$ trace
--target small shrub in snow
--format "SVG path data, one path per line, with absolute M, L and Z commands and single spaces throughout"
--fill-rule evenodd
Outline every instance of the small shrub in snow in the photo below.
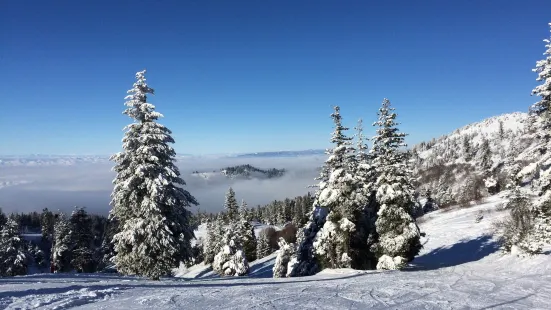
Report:
M 377 269 L 382 270 L 400 270 L 402 269 L 406 266 L 407 262 L 402 256 L 391 257 L 387 255 L 384 255 L 380 257 L 377 265 Z
M 481 209 L 481 211 L 478 211 L 475 218 L 475 223 L 477 223 L 481 222 L 484 217 L 484 213 Z

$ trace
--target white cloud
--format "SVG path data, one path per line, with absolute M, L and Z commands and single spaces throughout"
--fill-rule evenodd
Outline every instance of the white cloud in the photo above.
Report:
M 186 188 L 199 200 L 201 210 L 218 211 L 222 208 L 225 193 L 229 186 L 233 187 L 239 200 L 245 199 L 251 207 L 271 201 L 304 194 L 309 190 L 307 186 L 315 183 L 314 179 L 318 174 L 316 170 L 323 162 L 324 156 L 306 156 L 302 157 L 274 158 L 208 158 L 192 157 L 180 159 L 178 165 L 187 184 Z M 29 166 L 0 167 L 0 184 L 5 184 L 0 190 L 0 206 L 6 213 L 19 212 L 39 211 L 46 207 L 53 210 L 70 211 L 75 205 L 88 207 L 89 212 L 107 214 L 110 208 L 109 204 L 114 174 L 111 170 L 112 163 L 101 162 L 62 166 L 56 165 L 27 167 Z M 265 180 L 230 180 L 220 176 L 208 180 L 190 175 L 192 171 L 210 171 L 241 164 L 250 164 L 259 168 L 284 168 L 289 171 L 281 178 Z

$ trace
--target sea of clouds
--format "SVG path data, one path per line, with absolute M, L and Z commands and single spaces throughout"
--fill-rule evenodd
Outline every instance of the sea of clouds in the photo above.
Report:
M 187 185 L 185 187 L 201 204 L 192 211 L 200 210 L 214 212 L 222 210 L 225 194 L 230 186 L 234 189 L 238 200 L 245 199 L 249 206 L 263 205 L 277 199 L 302 195 L 313 189 L 307 187 L 317 182 L 313 179 L 319 174 L 317 170 L 326 158 L 322 154 L 311 156 L 259 158 L 219 157 L 191 157 L 179 158 L 177 164 Z M 76 206 L 85 206 L 89 213 L 107 214 L 110 209 L 110 195 L 113 187 L 112 182 L 115 175 L 111 170 L 113 163 L 106 161 L 89 163 L 77 163 L 70 165 L 20 166 L 0 166 L 0 207 L 5 213 L 39 211 L 45 208 L 70 212 Z M 216 174 L 208 178 L 192 175 L 192 171 L 207 172 L 218 171 L 223 167 L 247 164 L 263 169 L 276 168 L 285 168 L 288 172 L 281 178 L 261 180 L 255 179 L 248 180 L 240 179 L 231 180 L 220 174 Z

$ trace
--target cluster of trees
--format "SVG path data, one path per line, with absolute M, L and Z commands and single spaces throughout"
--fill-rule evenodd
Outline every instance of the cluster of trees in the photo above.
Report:
M 505 251 L 526 254 L 540 254 L 544 245 L 551 243 L 551 171 L 549 165 L 551 161 L 551 38 L 544 40 L 546 49 L 544 54 L 546 58 L 537 62 L 536 68 L 532 70 L 538 74 L 537 81 L 543 82 L 532 90 L 532 94 L 540 97 L 538 102 L 530 107 L 530 117 L 531 123 L 530 128 L 537 143 L 530 155 L 539 160 L 535 165 L 531 165 L 525 168 L 535 167 L 532 169 L 522 169 L 516 164 L 510 170 L 510 183 L 511 191 L 509 195 L 509 200 L 505 207 L 509 210 L 509 216 L 497 226 L 501 236 L 502 245 Z M 533 202 L 521 186 L 522 179 L 535 171 L 540 173 L 537 182 L 537 199 Z
M 102 267 L 102 251 L 101 246 L 106 236 L 105 229 L 108 225 L 106 217 L 95 215 L 88 215 L 84 208 L 76 208 L 68 220 L 63 213 L 54 214 L 46 208 L 42 213 L 12 213 L 8 218 L 0 211 L 0 275 L 7 276 L 22 275 L 27 274 L 28 267 L 33 266 L 40 271 L 45 271 L 51 267 L 51 271 L 62 272 L 74 271 L 81 272 L 92 272 Z M 28 231 L 31 227 L 33 232 L 42 231 L 42 237 L 38 240 L 26 240 L 21 236 L 21 231 Z M 28 225 L 29 219 L 32 219 L 33 225 Z
M 283 226 L 288 223 L 291 222 L 296 225 L 301 226 L 305 224 L 308 218 L 308 213 L 310 212 L 314 197 L 311 193 L 307 193 L 307 194 L 293 198 L 287 198 L 283 200 L 275 200 L 263 206 L 258 205 L 256 208 L 248 208 L 242 211 L 247 213 L 246 217 L 252 221 L 269 225 Z M 199 212 L 195 215 L 201 223 L 205 223 L 216 220 L 217 217 L 228 217 L 226 210 L 221 212 L 215 213 Z
M 384 269 L 401 269 L 418 254 L 421 247 L 420 238 L 421 234 L 415 220 L 415 203 L 413 183 L 407 155 L 403 150 L 405 134 L 400 132 L 397 127 L 396 116 L 389 100 L 385 99 L 378 113 L 379 118 L 374 124 L 377 128 L 377 135 L 372 138 L 373 144 L 370 150 L 366 144 L 361 120 L 358 124 L 355 145 L 352 143 L 353 138 L 346 135 L 348 129 L 343 125 L 339 107 L 335 107 L 332 117 L 334 122 L 334 131 L 331 138 L 334 147 L 326 152 L 329 156 L 320 173 L 319 186 L 307 224 L 299 231 L 297 245 L 290 245 L 281 239 L 280 246 L 284 249 L 279 252 L 273 276 L 301 276 L 313 274 L 325 268 Z

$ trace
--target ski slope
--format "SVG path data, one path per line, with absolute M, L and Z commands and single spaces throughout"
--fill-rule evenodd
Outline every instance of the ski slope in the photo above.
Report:
M 364 309 L 368 308 L 379 309 L 551 309 L 551 255 L 547 254 L 532 258 L 522 258 L 501 254 L 490 234 L 493 221 L 504 215 L 499 206 L 502 202 L 501 198 L 494 196 L 485 203 L 471 208 L 448 211 L 438 211 L 428 214 L 420 226 L 427 236 L 423 239 L 424 249 L 406 271 L 359 271 L 344 269 L 326 270 L 314 276 L 298 278 L 273 279 L 271 272 L 275 254 L 251 264 L 251 276 L 244 278 L 220 278 L 213 274 L 209 267 L 200 265 L 181 272 L 177 277 L 154 281 L 109 274 L 46 274 L 0 279 L 0 309 L 65 309 L 74 307 L 80 309 Z M 484 218 L 478 223 L 474 222 L 479 211 L 484 212 Z

